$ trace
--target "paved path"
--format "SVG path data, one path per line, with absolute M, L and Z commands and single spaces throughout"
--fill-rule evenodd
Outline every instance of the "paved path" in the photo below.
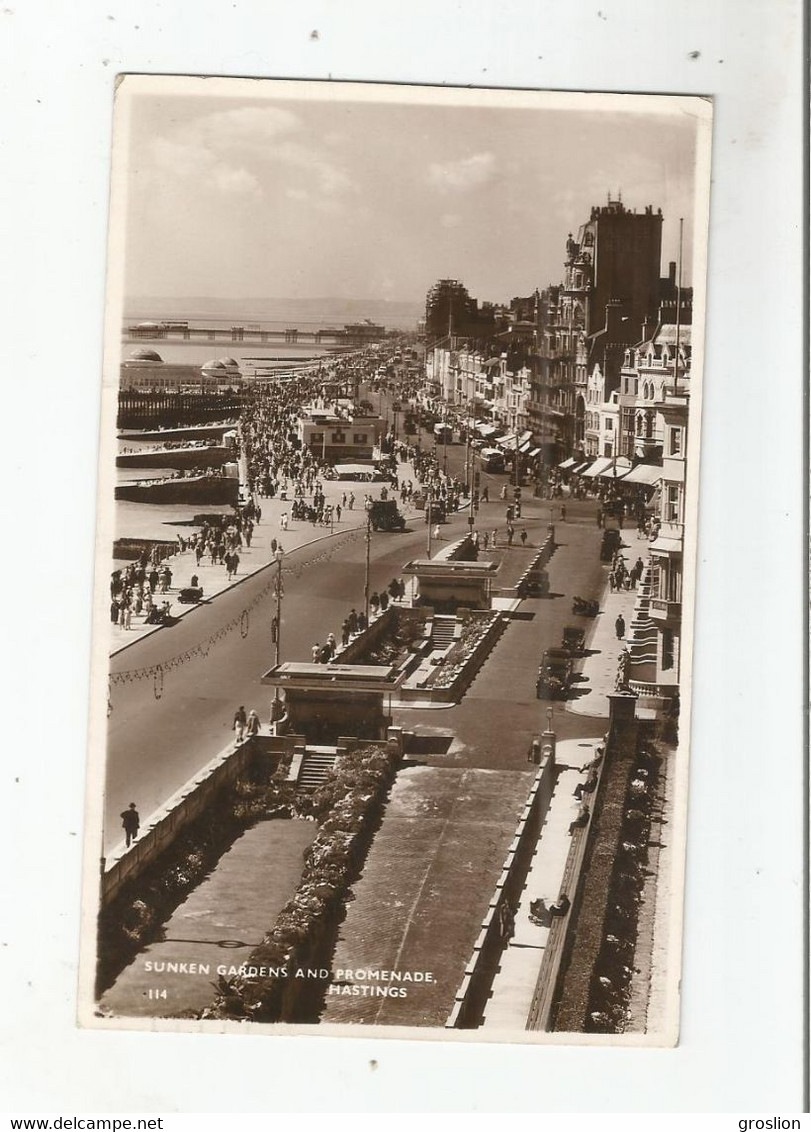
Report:
M 240 966 L 258 945 L 298 886 L 302 869 L 302 855 L 315 836 L 316 826 L 308 821 L 280 820 L 259 822 L 238 838 L 206 879 L 179 905 L 162 929 L 161 938 L 140 952 L 101 999 L 101 1010 L 120 1016 L 176 1017 L 185 1011 L 199 1011 L 213 1000 L 217 964 Z M 155 970 L 155 964 L 186 964 L 186 970 Z
M 626 632 L 630 629 L 637 593 L 635 589 L 613 593 L 608 592 L 608 565 L 603 565 L 603 572 L 605 579 L 599 613 L 590 626 L 586 642 L 588 654 L 576 667 L 583 678 L 575 684 L 576 694 L 567 702 L 567 712 L 607 718 L 609 714 L 608 694 L 614 692 L 619 655 L 626 642 L 617 638 L 615 624 L 619 613 L 624 617 Z M 631 567 L 639 556 L 646 562 L 649 544 L 647 540 L 638 536 L 634 529 L 621 532 L 626 546 L 623 551 L 627 566 Z

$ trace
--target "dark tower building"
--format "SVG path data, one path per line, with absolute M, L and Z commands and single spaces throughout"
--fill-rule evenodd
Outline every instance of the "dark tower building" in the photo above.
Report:
M 478 308 L 476 300 L 470 296 L 465 286 L 457 280 L 443 279 L 434 284 L 428 292 L 426 299 L 426 342 L 430 344 L 448 336 L 459 337 L 474 337 L 478 330 Z
M 571 260 L 588 257 L 582 276 L 588 295 L 585 314 L 586 333 L 591 334 L 605 326 L 606 306 L 614 300 L 623 303 L 624 332 L 629 342 L 640 340 L 645 319 L 655 319 L 660 299 L 660 267 L 663 217 L 660 208 L 655 213 L 651 205 L 642 213 L 627 210 L 620 200 L 613 201 L 609 198 L 607 205 L 592 208 L 589 220 L 579 228 L 577 244 L 570 240 L 569 255 Z

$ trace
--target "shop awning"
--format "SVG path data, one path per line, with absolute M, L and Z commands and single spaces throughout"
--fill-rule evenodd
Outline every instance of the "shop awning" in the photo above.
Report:
M 585 478 L 593 478 L 599 476 L 608 467 L 613 463 L 612 458 L 608 457 L 603 457 L 596 460 L 581 473 Z
M 565 460 L 558 465 L 559 469 L 564 470 L 574 467 L 577 462 L 574 457 L 570 457 Z
M 495 441 L 495 443 L 504 448 L 515 448 L 517 440 L 516 434 L 508 434 L 504 436 L 498 437 Z
M 530 449 L 529 456 L 533 458 L 537 456 L 541 453 L 542 449 L 538 447 Z
M 640 464 L 630 470 L 623 478 L 623 483 L 629 483 L 642 484 L 650 486 L 656 483 L 662 478 L 663 470 L 660 466 L 656 466 Z
M 610 460 L 609 466 L 598 473 L 600 478 L 615 479 L 622 479 L 625 483 L 625 478 L 630 468 L 630 462 L 625 456 Z
M 531 430 L 526 430 L 520 435 L 519 439 L 519 443 L 522 445 L 532 440 L 532 434 Z
M 572 470 L 572 474 L 583 474 L 587 468 L 589 468 L 591 461 L 586 461 L 576 465 Z

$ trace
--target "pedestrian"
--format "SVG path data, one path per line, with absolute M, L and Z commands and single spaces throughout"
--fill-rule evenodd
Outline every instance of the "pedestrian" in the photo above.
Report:
M 261 725 L 256 711 L 252 709 L 248 716 L 246 727 L 247 735 L 249 738 L 258 735 L 261 729 Z
M 610 571 L 608 576 L 609 588 L 610 593 L 614 593 L 616 586 L 616 577 L 614 571 Z
M 626 629 L 626 624 L 621 612 L 615 622 L 616 635 L 618 640 L 624 640 Z
M 389 594 L 385 590 L 380 593 L 379 597 L 379 601 L 381 612 L 385 613 L 388 607 L 389 603 Z
M 312 647 L 311 651 L 312 659 L 312 663 L 320 663 L 321 646 L 319 642 L 316 642 Z
M 526 546 L 527 538 L 528 536 L 526 530 L 522 528 L 520 534 L 520 538 L 523 546 Z
M 514 529 L 512 526 L 508 526 L 507 533 L 507 537 L 508 547 L 512 547 L 514 536 Z
M 603 524 L 603 512 L 601 508 L 598 508 L 596 515 L 596 521 L 598 528 L 602 528 Z
M 327 645 L 329 649 L 330 659 L 334 658 L 337 651 L 337 642 L 334 634 L 330 632 L 327 637 Z
M 233 575 L 236 575 L 238 571 L 238 567 L 240 563 L 240 559 L 238 554 L 234 553 L 231 558 L 232 566 L 232 571 Z
M 369 599 L 370 608 L 373 615 L 376 615 L 381 606 L 381 599 L 377 592 L 373 592 Z
M 561 521 L 566 521 L 566 505 L 564 504 L 562 505 L 561 506 Z
M 136 808 L 136 804 L 133 801 L 126 810 L 121 813 L 122 824 L 126 837 L 126 848 L 136 839 L 139 831 L 140 821 L 139 813 Z
M 236 734 L 236 745 L 240 744 L 243 740 L 247 722 L 247 718 L 244 706 L 240 706 L 234 715 L 233 728 Z
M 343 621 L 341 633 L 341 639 L 342 647 L 346 648 L 349 643 L 350 633 L 348 619 Z
M 126 630 L 131 630 L 131 625 L 132 609 L 129 603 L 127 603 L 124 608 L 123 628 Z

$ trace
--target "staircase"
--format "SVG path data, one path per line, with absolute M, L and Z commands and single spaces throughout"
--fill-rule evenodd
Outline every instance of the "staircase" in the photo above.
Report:
M 441 650 L 446 648 L 453 642 L 456 625 L 456 617 L 452 616 L 441 616 L 434 616 L 431 643 L 433 650 Z
M 330 747 L 307 746 L 296 781 L 296 786 L 299 791 L 311 792 L 317 789 L 326 779 L 336 760 L 336 750 Z

